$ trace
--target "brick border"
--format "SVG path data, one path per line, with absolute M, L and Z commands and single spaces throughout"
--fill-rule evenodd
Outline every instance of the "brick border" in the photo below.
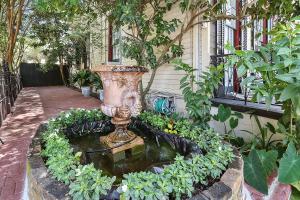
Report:
M 41 140 L 40 135 L 46 128 L 46 124 L 41 124 L 36 132 L 36 133 L 29 148 L 29 151 L 27 165 L 28 187 L 28 193 L 29 199 L 54 200 L 68 200 L 72 198 L 68 194 L 69 190 L 68 186 L 56 180 L 49 174 L 44 162 L 40 155 L 41 151 Z M 222 176 L 219 182 L 214 183 L 211 187 L 199 194 L 198 194 L 189 199 L 192 200 L 237 200 L 242 199 L 243 180 L 243 161 L 241 156 L 235 148 L 234 153 L 236 156 L 234 160 L 226 171 Z

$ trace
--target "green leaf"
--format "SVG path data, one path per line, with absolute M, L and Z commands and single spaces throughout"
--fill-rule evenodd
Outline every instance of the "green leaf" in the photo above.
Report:
M 288 47 L 283 47 L 279 49 L 277 53 L 277 55 L 289 55 L 291 51 Z
M 235 129 L 238 125 L 238 119 L 236 118 L 232 118 L 234 117 L 230 118 L 229 122 L 230 126 L 231 129 Z
M 292 99 L 292 103 L 294 108 L 294 112 L 296 116 L 296 118 L 299 118 L 300 114 L 300 97 L 299 93 L 296 93 Z
M 230 117 L 231 113 L 231 109 L 230 107 L 226 107 L 222 104 L 221 104 L 218 109 L 218 117 L 221 122 L 224 122 Z
M 294 83 L 298 76 L 295 74 L 288 73 L 286 74 L 281 74 L 276 76 L 276 79 L 278 79 L 285 82 L 290 83 Z
M 233 115 L 240 119 L 243 119 L 243 114 L 239 112 L 233 112 L 232 115 Z
M 244 79 L 243 80 L 241 83 L 241 86 L 247 86 L 252 83 L 255 79 L 255 77 L 254 76 L 250 76 L 248 77 L 247 77 Z
M 277 167 L 276 163 L 278 155 L 278 152 L 274 150 L 269 151 L 267 152 L 264 150 L 259 150 L 258 153 L 258 155 L 262 163 L 264 169 L 267 176 L 271 174 Z
M 276 132 L 276 130 L 274 126 L 269 122 L 267 122 L 266 126 L 271 132 L 275 134 Z
M 262 161 L 261 161 L 257 151 L 254 148 L 250 153 L 248 157 L 244 158 L 244 174 L 246 182 L 253 187 L 264 194 L 268 194 L 267 177 L 267 176 L 264 169 Z
M 290 184 L 300 181 L 300 157 L 297 153 L 295 146 L 292 142 L 288 146 L 287 150 L 280 161 L 279 170 L 279 180 L 281 183 Z
M 218 115 L 213 115 L 212 117 L 215 121 L 219 121 Z
M 294 94 L 299 94 L 300 90 L 300 86 L 296 85 L 293 85 L 291 84 L 289 85 L 283 90 L 281 95 L 279 99 L 281 101 L 285 101 L 289 99 L 291 99 L 296 95 Z
M 300 45 L 300 37 L 297 37 L 293 39 L 292 42 L 293 45 Z
M 293 60 L 289 58 L 287 59 L 285 59 L 284 62 L 284 66 L 287 67 L 293 64 Z
M 240 65 L 238 68 L 237 73 L 239 78 L 240 77 L 241 77 L 245 75 L 247 71 L 247 67 L 246 69 L 245 65 Z
M 300 190 L 300 181 L 290 184 L 297 189 L 299 192 Z

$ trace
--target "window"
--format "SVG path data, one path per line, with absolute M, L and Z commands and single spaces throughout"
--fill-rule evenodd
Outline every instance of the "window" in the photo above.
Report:
M 114 62 L 121 63 L 121 47 L 120 43 L 121 39 L 121 33 L 120 29 L 118 29 L 110 23 L 109 26 L 108 30 L 109 34 L 108 41 L 108 62 Z
M 239 27 L 240 29 L 240 24 L 237 22 L 233 20 L 224 20 L 224 24 L 223 35 L 225 44 L 228 44 L 237 48 L 239 48 L 240 44 L 240 33 L 238 29 Z M 233 67 L 228 69 L 224 72 L 224 89 L 226 94 L 235 95 L 235 93 L 239 92 L 240 88 L 239 87 L 239 82 L 237 76 L 236 69 L 233 65 Z M 236 0 L 228 0 L 226 4 L 225 8 L 224 8 L 227 15 L 236 15 L 236 12 L 239 5 Z M 222 48 L 222 52 L 226 55 L 230 54 L 231 52 L 223 47 Z
M 216 34 L 217 32 L 216 41 L 216 55 L 212 57 L 212 64 L 218 64 L 222 62 L 226 62 L 226 56 L 230 55 L 231 52 L 225 48 L 225 44 L 229 44 L 237 49 L 242 49 L 244 50 L 249 49 L 258 50 L 258 47 L 267 43 L 270 38 L 267 34 L 267 32 L 270 28 L 273 21 L 265 19 L 255 21 L 252 26 L 251 30 L 243 25 L 247 24 L 247 18 L 242 21 L 228 20 L 223 20 L 217 21 L 216 26 Z M 231 98 L 236 99 L 246 100 L 251 98 L 251 91 L 248 91 L 240 85 L 243 78 L 239 78 L 237 74 L 237 70 L 235 66 L 232 66 L 224 72 L 223 84 L 217 92 L 217 97 L 227 97 Z M 237 11 L 240 9 L 243 4 L 244 0 L 228 0 L 224 7 L 224 11 L 228 15 L 236 15 Z M 248 73 L 247 76 L 254 76 L 258 79 L 260 78 L 259 74 L 252 74 Z M 249 40 L 249 46 L 247 45 Z
M 269 29 L 270 24 L 269 23 L 270 20 L 264 19 L 260 20 L 256 20 L 253 22 L 252 37 L 252 49 L 254 50 L 258 50 L 259 46 L 266 45 L 268 41 L 268 37 L 267 32 Z

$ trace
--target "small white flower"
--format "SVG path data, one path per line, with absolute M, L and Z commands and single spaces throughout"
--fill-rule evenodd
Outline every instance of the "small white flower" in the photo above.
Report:
M 126 192 L 128 190 L 128 186 L 127 185 L 123 185 L 121 188 L 123 192 Z
M 222 149 L 221 145 L 219 148 L 219 151 L 223 150 Z

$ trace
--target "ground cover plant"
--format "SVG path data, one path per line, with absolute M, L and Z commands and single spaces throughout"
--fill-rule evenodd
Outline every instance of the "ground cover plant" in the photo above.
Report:
M 195 189 L 196 184 L 208 185 L 208 178 L 216 179 L 220 177 L 234 157 L 231 146 L 222 142 L 222 137 L 211 129 L 203 129 L 193 126 L 187 119 L 176 120 L 150 112 L 143 112 L 140 117 L 143 122 L 151 124 L 155 128 L 161 131 L 168 128 L 171 120 L 175 128 L 173 134 L 190 139 L 197 143 L 202 150 L 207 153 L 199 155 L 194 155 L 190 158 L 185 158 L 179 154 L 175 159 L 173 164 L 166 166 L 161 174 L 147 171 L 126 174 L 118 188 L 121 195 L 121 199 L 167 199 L 171 198 L 180 199 L 184 196 L 191 197 Z M 87 165 L 81 165 L 79 161 L 81 153 L 74 154 L 72 149 L 63 131 L 76 122 L 85 120 L 90 122 L 94 121 L 105 120 L 105 116 L 98 110 L 89 110 L 77 109 L 67 112 L 63 112 L 56 118 L 49 121 L 48 128 L 42 135 L 42 139 L 44 143 L 44 147 L 42 154 L 46 159 L 46 164 L 50 172 L 56 179 L 70 186 L 70 195 L 75 199 L 99 199 L 108 193 L 115 181 L 115 177 L 109 177 L 104 175 L 91 164 Z

